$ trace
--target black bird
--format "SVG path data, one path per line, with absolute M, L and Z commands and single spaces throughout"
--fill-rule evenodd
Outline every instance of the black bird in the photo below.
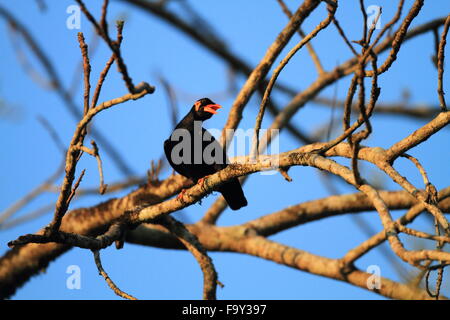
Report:
M 188 113 L 177 125 L 169 138 L 164 143 L 164 150 L 168 161 L 175 171 L 195 182 L 202 183 L 204 178 L 221 170 L 228 166 L 226 152 L 222 147 L 208 131 L 202 127 L 202 123 L 213 116 L 221 106 L 215 103 L 208 98 L 203 98 L 196 101 Z M 247 201 L 245 197 L 241 186 L 239 180 L 236 178 L 228 182 L 223 184 L 217 189 L 223 196 L 232 210 L 237 210 L 247 205 Z

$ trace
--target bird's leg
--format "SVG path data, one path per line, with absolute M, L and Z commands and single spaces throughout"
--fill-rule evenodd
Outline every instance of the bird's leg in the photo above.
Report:
M 211 175 L 207 175 L 203 177 L 199 179 L 198 178 L 197 185 L 198 183 L 201 187 L 205 188 L 205 180 Z
M 183 202 L 183 198 L 185 193 L 187 189 L 182 189 L 180 193 L 177 195 L 176 199 L 181 202 Z

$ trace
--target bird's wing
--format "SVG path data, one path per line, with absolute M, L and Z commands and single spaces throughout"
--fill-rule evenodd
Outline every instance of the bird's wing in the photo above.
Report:
M 172 160 L 171 154 L 174 144 L 174 142 L 169 139 L 166 139 L 164 143 L 164 151 L 167 159 L 169 163 L 175 171 L 184 176 L 188 178 L 192 178 L 192 176 L 189 171 L 188 168 L 189 167 L 184 164 L 175 164 Z
M 211 164 L 216 172 L 221 170 L 228 166 L 228 160 L 225 149 L 221 145 L 206 129 L 202 128 L 203 130 L 203 137 L 204 135 L 203 144 L 204 156 L 209 156 L 209 152 L 204 149 L 208 147 L 208 151 L 212 151 L 210 155 L 214 160 L 212 164 Z

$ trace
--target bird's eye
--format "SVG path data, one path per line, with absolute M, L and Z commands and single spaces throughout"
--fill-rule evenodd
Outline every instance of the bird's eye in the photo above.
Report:
M 195 111 L 198 111 L 200 107 L 201 103 L 202 102 L 198 101 L 197 102 L 196 101 L 194 105 L 195 107 Z

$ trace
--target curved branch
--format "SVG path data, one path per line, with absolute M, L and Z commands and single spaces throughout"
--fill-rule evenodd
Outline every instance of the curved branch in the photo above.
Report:
M 123 298 L 131 300 L 138 300 L 135 297 L 126 293 L 121 290 L 117 286 L 112 280 L 103 268 L 100 257 L 100 254 L 98 250 L 94 251 L 93 251 L 95 263 L 100 274 L 105 280 L 110 288 L 114 291 L 114 293 Z
M 158 222 L 167 228 L 170 233 L 177 237 L 182 243 L 193 255 L 198 262 L 203 273 L 204 284 L 203 289 L 203 300 L 216 300 L 216 292 L 218 281 L 218 276 L 211 258 L 208 256 L 206 251 L 198 240 L 196 236 L 190 232 L 182 223 L 169 216 L 164 216 Z

